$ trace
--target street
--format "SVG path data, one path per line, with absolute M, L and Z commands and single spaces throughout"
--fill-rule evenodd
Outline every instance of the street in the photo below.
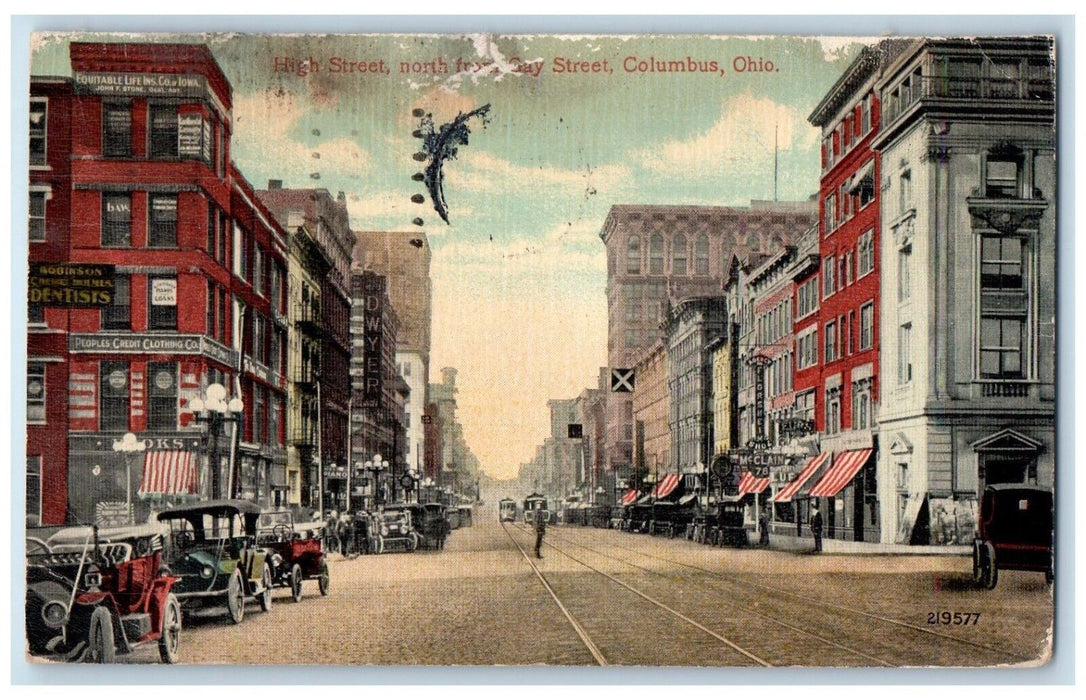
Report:
M 479 515 L 474 526 L 454 531 L 444 551 L 345 558 L 332 555 L 330 595 L 321 597 L 314 581 L 305 582 L 303 602 L 291 603 L 288 589 L 277 589 L 270 613 L 250 602 L 241 625 L 229 625 L 215 608 L 184 616 L 180 663 L 388 665 L 484 664 L 489 665 L 903 666 L 983 666 L 1038 663 L 1048 654 L 1048 629 L 1053 613 L 1051 591 L 1040 574 L 1005 571 L 993 592 L 972 587 L 968 558 L 947 556 L 893 556 L 815 555 L 708 547 L 688 541 L 576 526 L 549 527 L 542 560 L 534 559 L 534 534 L 519 523 L 498 523 L 493 514 Z M 148 651 L 123 658 L 128 663 L 154 662 L 155 656 Z

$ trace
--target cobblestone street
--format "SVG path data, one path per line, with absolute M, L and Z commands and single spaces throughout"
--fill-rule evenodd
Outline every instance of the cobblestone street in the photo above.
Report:
M 543 560 L 531 559 L 562 606 L 557 604 L 514 541 L 530 556 L 535 537 L 525 528 L 480 515 L 475 526 L 454 531 L 445 551 L 331 559 L 331 593 L 320 597 L 315 581 L 304 584 L 304 601 L 293 604 L 286 589 L 277 589 L 271 612 L 263 613 L 251 602 L 241 625 L 226 624 L 216 609 L 186 615 L 180 656 L 181 663 L 396 665 L 652 664 L 659 665 L 982 666 L 1004 664 L 1035 665 L 1046 657 L 1053 610 L 1051 591 L 1040 574 L 1008 572 L 993 592 L 972 587 L 968 557 L 912 556 L 805 555 L 772 551 L 711 548 L 683 540 L 572 526 L 549 528 Z M 939 624 L 943 612 L 971 614 L 967 625 Z M 128 657 L 131 662 L 154 661 L 149 651 Z

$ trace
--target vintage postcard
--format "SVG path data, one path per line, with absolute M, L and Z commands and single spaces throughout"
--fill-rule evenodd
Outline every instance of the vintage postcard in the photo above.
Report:
M 178 34 L 35 34 L 30 39 L 26 215 L 25 654 L 28 662 L 464 666 L 1037 667 L 1050 661 L 1054 645 L 1054 487 L 1056 476 L 1057 43 L 1053 35 L 828 37 L 668 35 Z

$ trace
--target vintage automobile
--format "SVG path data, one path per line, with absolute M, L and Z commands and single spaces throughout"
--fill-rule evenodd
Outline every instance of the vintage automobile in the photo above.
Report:
M 610 507 L 608 526 L 611 529 L 622 530 L 626 529 L 627 515 L 629 506 L 619 505 Z
M 109 528 L 71 527 L 56 531 L 49 537 L 38 537 L 34 530 L 27 531 L 27 586 L 25 606 L 26 638 L 31 655 L 103 663 L 114 662 L 116 655 L 131 652 L 138 647 L 157 643 L 160 659 L 167 664 L 177 661 L 182 621 L 180 604 L 171 589 L 178 580 L 163 569 L 164 529 L 154 526 L 142 525 Z
M 986 486 L 980 502 L 979 535 L 973 542 L 973 577 L 975 582 L 990 590 L 997 585 L 999 569 L 1044 572 L 1046 582 L 1051 583 L 1054 577 L 1052 552 L 1053 534 L 1053 495 L 1051 490 L 1022 484 L 999 484 Z
M 677 535 L 685 535 L 689 526 L 693 523 L 696 512 L 696 506 L 692 499 L 686 502 L 658 501 L 652 505 L 652 514 L 648 529 L 650 534 L 664 534 L 673 539 Z
M 749 543 L 749 536 L 744 522 L 745 506 L 741 498 L 725 497 L 724 500 L 717 502 L 707 515 L 707 522 L 710 528 L 709 537 L 713 545 L 723 546 L 746 547 Z
M 302 584 L 304 580 L 317 580 L 320 594 L 327 596 L 330 582 L 329 569 L 325 556 L 322 539 L 313 527 L 296 528 L 291 511 L 272 511 L 262 513 L 258 520 L 257 544 L 268 551 L 272 575 L 272 586 L 277 587 L 289 587 L 293 601 L 300 602 L 302 598 Z
M 395 551 L 414 552 L 418 547 L 421 539 L 412 524 L 411 512 L 407 504 L 388 504 L 380 507 L 378 511 L 373 514 L 371 525 L 371 552 L 377 554 Z
M 640 503 L 640 501 L 628 507 L 626 529 L 630 532 L 643 533 L 648 531 L 649 525 L 652 518 L 652 505 L 649 503 Z
M 444 548 L 449 531 L 448 525 L 445 516 L 445 507 L 439 503 L 417 504 L 408 505 L 411 512 L 413 528 L 420 538 L 420 547 L 427 549 L 434 549 L 439 550 Z
M 255 598 L 264 612 L 271 608 L 273 578 L 267 550 L 257 545 L 257 523 L 261 510 L 256 504 L 241 500 L 211 500 L 188 506 L 174 508 L 158 513 L 158 521 L 169 524 L 171 542 L 168 563 L 174 575 L 180 579 L 175 585 L 174 590 L 183 607 L 192 608 L 225 604 L 229 619 L 237 624 L 243 620 L 246 600 Z

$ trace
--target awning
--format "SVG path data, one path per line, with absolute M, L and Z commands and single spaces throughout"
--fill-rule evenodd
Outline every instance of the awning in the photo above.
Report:
M 681 475 L 677 473 L 675 474 L 667 474 L 657 483 L 651 494 L 658 498 L 666 498 L 678 485 L 681 479 Z
M 619 502 L 622 505 L 629 505 L 633 503 L 638 498 L 638 493 L 637 489 L 630 489 L 623 495 Z
M 762 478 L 755 478 L 752 473 L 748 471 L 743 473 L 738 485 L 739 491 L 739 495 L 744 495 L 748 493 L 758 494 L 764 491 L 768 487 L 770 480 L 768 477 Z
M 682 506 L 687 504 L 691 502 L 696 498 L 696 494 L 688 494 L 678 499 L 678 505 Z
M 173 450 L 169 451 L 152 451 L 145 454 L 142 478 L 138 492 L 141 495 L 162 494 L 166 495 L 193 494 L 197 493 L 197 453 L 186 451 Z
M 829 459 L 829 454 L 827 451 L 809 459 L 807 463 L 795 478 L 780 491 L 773 500 L 776 502 L 789 502 L 810 477 Z
M 865 464 L 871 453 L 871 449 L 858 450 L 842 452 L 835 459 L 833 465 L 811 489 L 809 496 L 830 497 L 834 496 L 851 481 L 861 467 Z
M 645 495 L 638 499 L 635 503 L 635 505 L 645 505 L 651 503 L 652 499 L 652 495 Z

